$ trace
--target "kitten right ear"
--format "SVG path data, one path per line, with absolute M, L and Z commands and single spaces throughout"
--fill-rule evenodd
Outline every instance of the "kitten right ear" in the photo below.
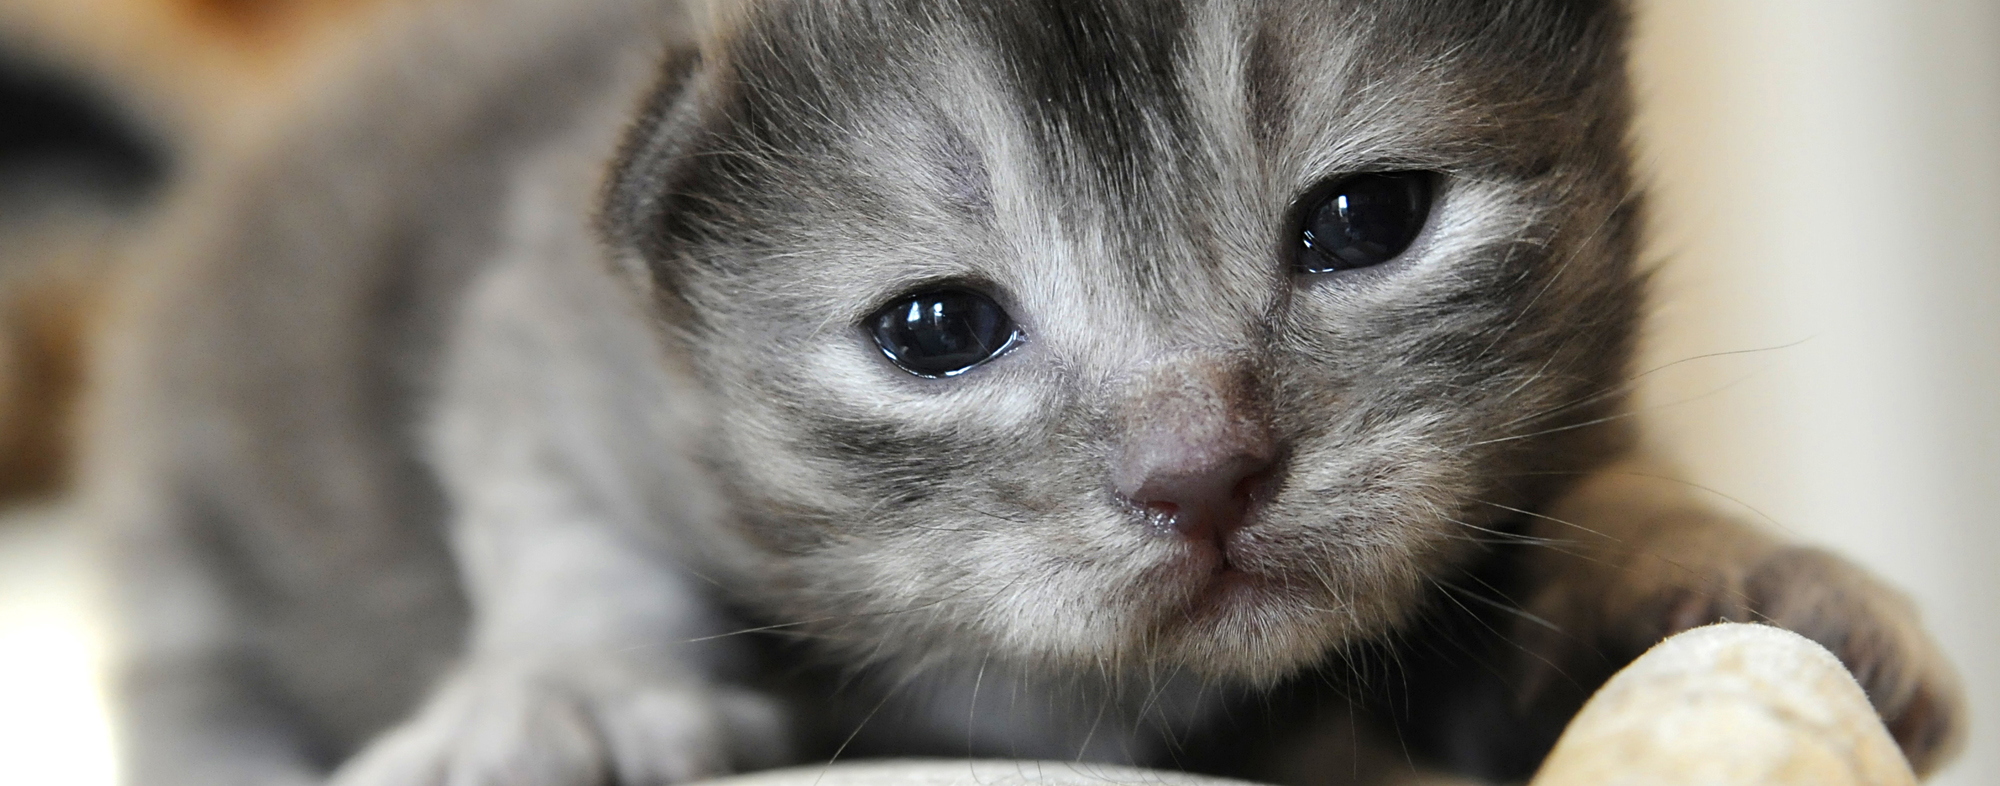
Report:
M 598 205 L 597 225 L 618 264 L 633 281 L 651 287 L 658 286 L 645 260 L 657 257 L 663 241 L 660 235 L 662 213 L 681 176 L 683 154 L 698 137 L 713 82 L 706 44 L 678 47 L 668 51 L 645 105 L 627 130 L 614 160 Z M 708 36 L 700 37 L 703 42 L 714 40 Z

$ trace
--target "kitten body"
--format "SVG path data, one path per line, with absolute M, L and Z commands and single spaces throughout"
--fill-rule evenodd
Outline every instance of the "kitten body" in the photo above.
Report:
M 129 639 L 120 682 L 134 783 L 660 783 L 834 755 L 937 754 L 1125 761 L 1303 782 L 1384 781 L 1409 774 L 1396 734 L 1442 765 L 1509 777 L 1524 774 L 1593 681 L 1667 631 L 1710 619 L 1763 615 L 1837 645 L 1924 765 L 1956 728 L 1949 674 L 1897 600 L 1854 572 L 1607 473 L 1629 443 L 1620 398 L 1640 305 L 1619 7 L 1599 2 L 771 2 L 716 15 L 702 34 L 671 4 L 598 0 L 562 6 L 497 0 L 446 6 L 394 40 L 297 131 L 192 189 L 129 295 L 97 426 L 92 485 L 119 573 Z M 1429 172 L 1436 194 L 1421 235 L 1392 262 L 1330 275 L 1296 271 L 1298 212 L 1340 177 L 1385 170 Z M 886 303 L 940 285 L 984 292 L 1020 325 L 1020 342 L 966 373 L 924 379 L 892 364 L 865 327 Z M 1241 517 L 1193 522 L 1147 507 L 1245 463 Z

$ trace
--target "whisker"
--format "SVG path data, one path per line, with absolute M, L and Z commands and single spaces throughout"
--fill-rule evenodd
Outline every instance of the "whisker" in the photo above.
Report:
M 781 623 L 741 629 L 723 633 L 687 639 L 681 642 L 687 644 L 698 643 L 736 636 L 799 627 L 811 624 L 816 621 L 808 620 Z
M 1740 602 L 1745 611 L 1758 619 L 1769 621 L 1768 615 L 1755 609 L 1749 601 L 1751 597 L 1742 589 L 1728 586 L 1728 582 L 1652 550 L 1633 551 L 1634 556 L 1642 556 L 1656 560 L 1679 571 L 1685 576 L 1695 579 L 1708 590 L 1720 593 Z M 1629 546 L 1624 541 L 1607 533 L 1559 518 L 1482 499 L 1474 499 L 1472 501 L 1582 531 L 1620 546 Z M 1616 565 L 1581 554 L 1575 556 L 1609 567 Z
M 1523 509 L 1483 499 L 1473 498 L 1471 501 L 1514 513 L 1569 527 L 1613 542 L 1623 544 L 1620 540 L 1606 533 L 1565 520 L 1544 514 Z
M 1498 428 L 1505 428 L 1525 422 L 1546 418 L 1578 407 L 1585 406 L 1634 390 L 1639 382 L 1652 375 L 1688 363 L 1726 357 L 1778 351 L 1797 347 L 1812 339 L 1807 338 L 1780 345 L 1714 352 L 1683 358 L 1660 365 L 1631 376 L 1609 387 L 1578 400 L 1536 413 L 1525 415 L 1501 424 Z
M 1432 579 L 1441 587 L 1463 593 L 1464 596 L 1496 610 L 1515 616 L 1555 632 L 1563 632 L 1562 627 L 1544 618 L 1527 611 L 1511 601 L 1504 602 L 1487 597 L 1483 594 L 1471 592 L 1441 579 Z M 1491 586 L 1482 581 L 1479 582 L 1490 590 Z
M 974 740 L 978 710 L 978 700 L 984 677 L 991 656 L 989 652 L 982 656 L 968 703 L 968 713 L 966 735 L 966 748 L 968 757 L 973 756 L 975 751 Z
M 814 786 L 819 784 L 844 752 L 888 702 L 896 691 L 890 688 L 885 688 L 882 699 L 863 718 L 830 756 L 827 762 L 815 778 Z

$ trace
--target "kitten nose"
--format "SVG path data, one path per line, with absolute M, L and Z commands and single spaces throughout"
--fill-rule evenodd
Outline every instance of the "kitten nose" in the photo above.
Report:
M 1156 368 L 1138 382 L 1120 420 L 1124 441 L 1112 475 L 1117 492 L 1141 511 L 1156 528 L 1196 540 L 1213 541 L 1242 526 L 1259 485 L 1269 477 L 1275 454 L 1264 395 L 1251 372 L 1235 364 L 1195 361 Z
M 1267 456 L 1245 453 L 1218 457 L 1196 453 L 1169 457 L 1144 475 L 1145 480 L 1126 497 L 1143 512 L 1150 523 L 1164 532 L 1172 532 L 1192 540 L 1215 540 L 1243 526 L 1257 485 L 1268 477 L 1271 463 Z

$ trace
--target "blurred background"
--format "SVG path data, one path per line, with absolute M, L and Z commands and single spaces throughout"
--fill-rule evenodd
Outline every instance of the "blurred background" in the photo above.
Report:
M 1715 491 L 1719 501 L 1861 561 L 1910 593 L 1964 676 L 1973 703 L 1971 746 L 1934 784 L 2000 784 L 2000 488 L 2000 3 L 1983 0 L 1643 0 L 1635 64 L 1641 100 L 1640 156 L 1652 180 L 1656 221 L 1650 246 L 1662 269 L 1644 370 L 1679 363 L 1649 377 L 1640 394 L 1656 442 L 1680 458 L 1688 479 Z
M 1639 158 L 1652 187 L 1652 256 L 1661 269 L 1640 400 L 1654 442 L 1718 502 L 1799 538 L 1828 545 L 1871 567 L 1911 594 L 1963 673 L 1974 706 L 1971 746 L 1934 784 L 2000 784 L 2000 471 L 2000 2 L 1990 0 L 1637 0 L 1641 25 L 1633 54 L 1640 99 Z M 0 497 L 0 784 L 110 786 L 116 773 L 94 671 L 103 636 L 95 624 L 81 534 L 64 524 L 65 448 L 98 297 L 119 274 L 118 249 L 172 188 L 175 175 L 256 133 L 308 88 L 318 67 L 345 57 L 355 33 L 404 0 L 0 0 Z

